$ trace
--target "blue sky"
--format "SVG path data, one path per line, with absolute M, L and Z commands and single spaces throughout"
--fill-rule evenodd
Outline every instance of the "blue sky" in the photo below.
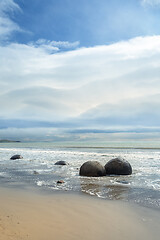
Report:
M 12 41 L 17 41 L 21 43 L 27 43 L 30 41 L 35 41 L 39 39 L 44 39 L 58 41 L 80 42 L 80 46 L 91 46 L 107 44 L 143 35 L 152 35 L 160 33 L 159 24 L 159 16 L 160 10 L 158 5 L 158 1 L 124 0 L 91 0 L 45 0 L 30 0 L 26 1 L 22 0 L 15 0 L 20 9 L 9 14 L 11 18 L 25 32 L 16 32 L 12 37 Z
M 47 139 L 67 139 L 74 135 L 78 139 L 96 138 L 97 134 L 115 133 L 115 139 L 121 138 L 124 133 L 128 133 L 127 138 L 159 138 L 159 134 L 160 124 L 160 42 L 160 0 L 91 0 L 26 0 L 1 0 L 0 5 L 0 102 L 1 109 L 0 114 L 0 138 L 11 138 L 30 139 L 36 136 Z M 103 138 L 114 137 L 110 135 L 103 135 Z M 133 136 L 133 131 L 139 135 Z

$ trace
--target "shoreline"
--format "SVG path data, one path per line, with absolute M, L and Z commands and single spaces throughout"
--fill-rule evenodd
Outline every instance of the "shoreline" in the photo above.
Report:
M 49 240 L 54 239 L 67 240 L 71 239 L 76 240 L 84 239 L 85 240 L 100 240 L 106 238 L 109 240 L 134 240 L 140 239 L 151 240 L 149 239 L 157 240 L 159 239 L 160 229 L 159 231 L 160 218 L 157 211 L 137 206 L 124 202 L 99 199 L 81 194 L 55 193 L 52 194 L 28 188 L 25 190 L 21 188 L 10 188 L 4 187 L 0 187 L 0 207 L 0 239 L 7 240 L 26 240 Z

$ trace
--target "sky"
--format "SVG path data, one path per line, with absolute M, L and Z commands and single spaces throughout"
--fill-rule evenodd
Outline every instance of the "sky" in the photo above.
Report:
M 0 123 L 0 140 L 5 138 L 25 140 L 36 139 L 52 140 L 87 139 L 120 139 L 124 138 L 133 139 L 159 139 L 160 127 L 160 19 L 160 0 L 58 0 L 0 0 Z

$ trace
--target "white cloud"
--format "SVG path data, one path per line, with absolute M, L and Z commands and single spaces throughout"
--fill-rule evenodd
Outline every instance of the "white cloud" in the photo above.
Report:
M 1 0 L 0 5 L 0 13 L 3 14 L 6 12 L 10 11 L 14 11 L 16 9 L 20 10 L 19 6 L 17 6 L 19 5 L 15 3 L 14 0 Z
M 68 118 L 73 118 L 78 120 L 81 115 L 91 109 L 95 108 L 90 118 L 105 117 L 108 110 L 110 118 L 115 116 L 112 111 L 107 108 L 100 112 L 98 107 L 110 104 L 120 110 L 118 114 L 123 116 L 127 110 L 129 114 L 133 113 L 122 107 L 122 102 L 132 102 L 132 106 L 137 108 L 138 104 L 147 98 L 150 99 L 150 105 L 144 105 L 152 109 L 155 105 L 152 96 L 160 94 L 160 83 L 159 79 L 160 73 L 160 36 L 154 36 L 150 37 L 141 37 L 118 43 L 104 46 L 98 46 L 90 48 L 83 48 L 70 51 L 51 54 L 40 46 L 47 41 L 40 41 L 40 45 L 11 44 L 0 47 L 0 97 L 1 109 L 0 118 L 7 118 L 32 119 L 49 121 L 63 121 Z M 157 115 L 159 119 L 159 109 L 156 107 Z M 141 108 L 143 113 L 144 104 L 141 104 Z
M 0 3 L 0 40 L 3 40 L 10 36 L 10 34 L 14 32 L 15 31 L 22 31 L 18 25 L 10 18 L 9 13 L 14 13 L 14 11 L 21 11 L 21 10 L 17 4 L 12 0 L 1 0 Z
M 111 127 L 115 126 L 115 125 L 120 127 L 123 126 L 145 127 L 150 126 L 150 127 L 154 126 L 159 127 L 160 111 L 158 110 L 160 103 L 160 94 L 157 94 L 153 95 L 149 95 L 145 97 L 145 96 L 138 98 L 133 99 L 121 100 L 120 102 L 112 104 L 103 104 L 91 109 L 81 116 L 81 120 L 83 121 L 83 119 L 91 122 L 97 126 L 101 125 L 101 128 L 103 125 L 103 129 L 108 125 Z
M 41 39 L 37 40 L 38 41 L 31 43 L 35 46 L 48 45 L 50 45 L 58 48 L 71 49 L 69 48 L 74 48 L 78 47 L 79 43 L 78 41 L 71 43 L 67 41 L 52 41 L 44 39 Z
M 67 41 L 52 41 L 44 39 L 40 39 L 34 42 L 30 42 L 29 45 L 33 47 L 40 48 L 49 53 L 54 53 L 59 51 L 61 50 L 65 51 L 64 50 L 74 49 L 78 47 L 79 43 L 78 41 L 71 43 Z

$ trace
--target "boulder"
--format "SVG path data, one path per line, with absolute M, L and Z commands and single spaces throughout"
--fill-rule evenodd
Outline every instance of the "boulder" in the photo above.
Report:
M 106 175 L 105 168 L 97 161 L 88 161 L 84 163 L 80 168 L 79 175 L 81 176 L 96 177 L 104 176 Z
M 108 162 L 107 163 L 105 166 L 106 174 L 109 175 L 128 175 L 132 174 L 132 168 L 129 162 L 124 159 L 120 157 L 116 157 L 118 158 L 113 159 Z
M 57 165 L 67 165 L 69 164 L 65 161 L 58 161 L 54 164 Z
M 22 159 L 24 158 L 20 155 L 14 155 L 9 159 L 14 160 L 18 159 Z

